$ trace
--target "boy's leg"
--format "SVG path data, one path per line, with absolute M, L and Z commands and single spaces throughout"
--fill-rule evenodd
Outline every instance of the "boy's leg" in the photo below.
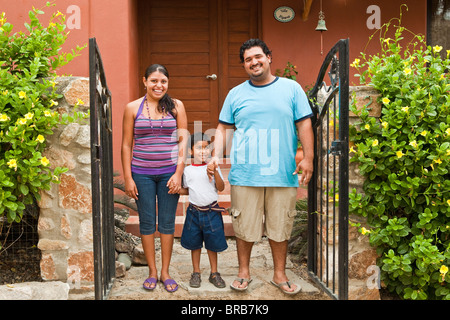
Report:
M 193 267 L 193 272 L 197 272 L 200 273 L 200 265 L 201 249 L 197 249 L 195 250 L 191 250 L 191 256 Z
M 217 266 L 218 256 L 217 252 L 211 251 L 212 250 L 207 250 L 207 252 L 211 268 L 211 273 L 215 273 L 218 271 Z

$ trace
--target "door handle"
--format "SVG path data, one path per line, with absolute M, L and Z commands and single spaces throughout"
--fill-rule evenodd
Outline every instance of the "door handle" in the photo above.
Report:
M 212 75 L 207 75 L 206 78 L 210 80 L 217 80 L 217 75 L 215 74 L 210 74 Z

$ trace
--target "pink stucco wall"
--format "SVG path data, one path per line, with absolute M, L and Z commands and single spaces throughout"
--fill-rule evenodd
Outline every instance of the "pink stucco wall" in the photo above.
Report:
M 399 15 L 401 3 L 407 3 L 409 10 L 404 13 L 403 24 L 413 32 L 426 34 L 426 0 L 323 0 L 323 8 L 328 31 L 323 33 L 324 56 L 321 55 L 320 44 L 320 32 L 314 31 L 317 25 L 320 0 L 314 0 L 308 21 L 301 20 L 302 0 L 261 0 L 261 22 L 262 36 L 272 49 L 274 57 L 273 69 L 283 68 L 288 60 L 296 65 L 300 73 L 298 81 L 304 86 L 311 86 L 315 80 L 325 54 L 340 38 L 350 38 L 350 61 L 354 60 L 364 48 L 369 38 L 375 31 L 367 28 L 366 23 L 371 14 L 365 13 L 370 5 L 379 5 L 381 24 Z M 90 37 L 96 37 L 100 48 L 106 72 L 108 85 L 113 94 L 114 158 L 114 168 L 121 173 L 120 151 L 122 112 L 126 103 L 137 98 L 142 71 L 138 69 L 139 54 L 138 49 L 136 0 L 57 0 L 55 9 L 65 13 L 68 19 L 74 19 L 79 8 L 79 28 L 71 29 L 69 37 L 64 49 L 69 50 L 75 46 L 87 43 Z M 46 0 L 0 0 L 0 11 L 6 11 L 9 22 L 15 25 L 15 31 L 23 29 L 23 23 L 28 20 L 28 12 L 32 6 L 40 8 L 45 6 Z M 59 71 L 60 74 L 68 73 L 77 76 L 88 76 L 88 50 L 86 49 L 81 56 Z M 290 6 L 297 12 L 294 20 L 288 23 L 282 23 L 275 20 L 273 14 L 275 9 L 280 6 Z M 356 82 L 356 78 L 351 77 L 351 84 Z

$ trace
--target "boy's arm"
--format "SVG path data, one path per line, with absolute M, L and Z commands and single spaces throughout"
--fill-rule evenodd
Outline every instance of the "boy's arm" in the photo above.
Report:
M 187 188 L 181 187 L 179 193 L 181 195 L 189 195 L 189 189 Z
M 216 167 L 215 171 L 214 169 L 214 176 L 215 184 L 216 188 L 219 192 L 224 190 L 225 186 L 225 184 L 220 173 L 219 172 L 219 167 Z

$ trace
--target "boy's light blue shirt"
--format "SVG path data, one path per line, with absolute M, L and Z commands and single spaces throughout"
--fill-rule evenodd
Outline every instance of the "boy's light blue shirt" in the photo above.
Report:
M 312 116 L 312 112 L 305 93 L 297 82 L 289 79 L 277 77 L 272 83 L 264 86 L 254 86 L 251 81 L 247 81 L 233 88 L 227 96 L 219 117 L 219 122 L 236 127 L 233 138 L 230 154 L 231 168 L 228 179 L 231 185 L 267 187 L 298 187 L 298 176 L 291 174 L 296 170 L 295 157 L 297 146 L 297 140 L 295 123 Z

